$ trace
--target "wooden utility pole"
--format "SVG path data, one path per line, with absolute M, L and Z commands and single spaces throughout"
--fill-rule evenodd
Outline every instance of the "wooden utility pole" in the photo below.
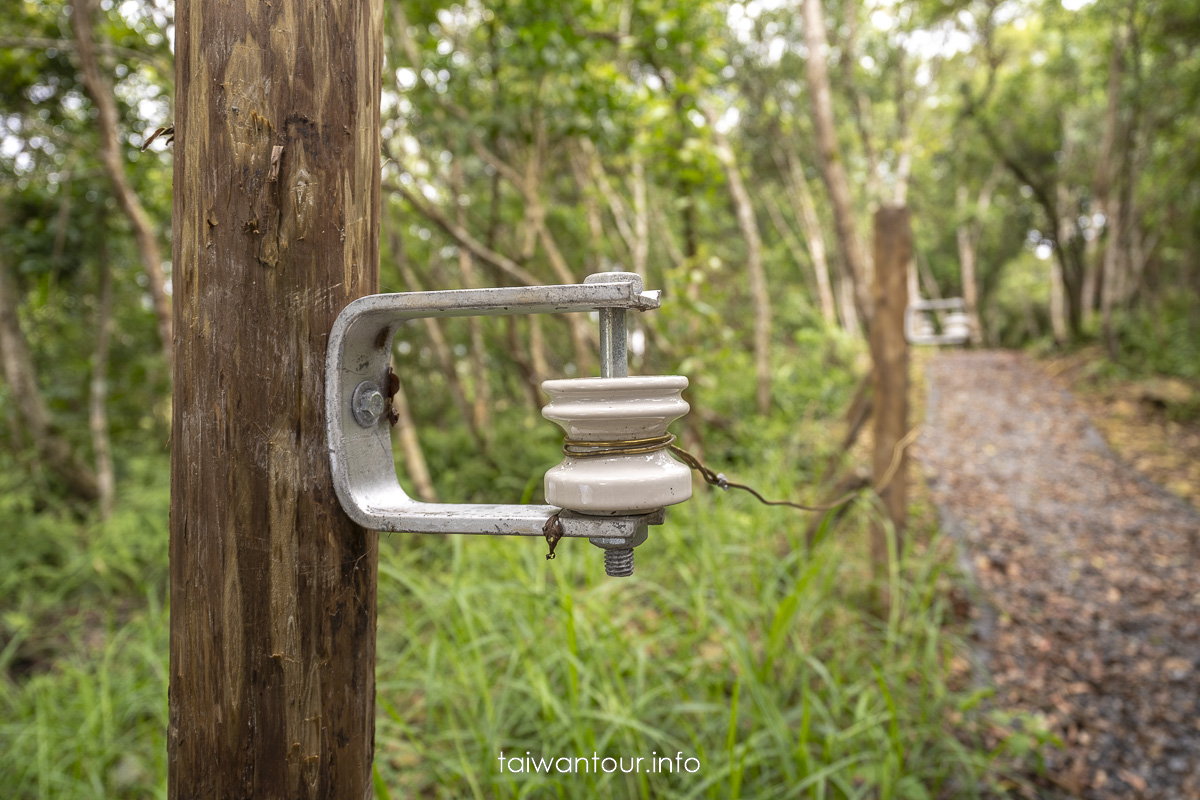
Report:
M 907 510 L 907 452 L 899 446 L 908 432 L 908 347 L 904 331 L 904 316 L 908 301 L 907 273 L 913 252 L 909 213 L 905 206 L 885 206 L 877 210 L 874 217 L 874 270 L 873 297 L 874 316 L 870 329 L 870 346 L 873 363 L 874 426 L 873 481 L 876 486 L 883 486 L 879 493 L 899 543 L 904 530 Z M 871 556 L 877 576 L 886 575 L 888 560 L 887 531 L 883 521 L 874 521 L 871 533 Z
M 377 537 L 352 523 L 340 509 L 331 482 L 323 407 L 327 335 L 336 316 L 350 300 L 378 290 L 382 0 L 336 0 L 331 3 L 179 0 L 177 7 L 174 197 L 174 297 L 175 343 L 170 554 L 169 796 L 173 798 L 356 798 L 370 796 L 374 729 L 374 669 Z

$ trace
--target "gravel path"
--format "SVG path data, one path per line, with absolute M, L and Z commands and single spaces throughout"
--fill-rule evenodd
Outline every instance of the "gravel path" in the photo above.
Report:
M 1058 792 L 1086 798 L 1200 799 L 1200 514 L 1143 478 L 1110 451 L 1074 398 L 1020 354 L 1002 352 L 942 352 L 928 364 L 928 421 L 916 451 L 947 529 L 959 539 L 980 591 L 976 630 L 981 658 L 997 688 L 996 706 L 1043 712 L 1066 747 L 1049 752 L 1048 769 Z

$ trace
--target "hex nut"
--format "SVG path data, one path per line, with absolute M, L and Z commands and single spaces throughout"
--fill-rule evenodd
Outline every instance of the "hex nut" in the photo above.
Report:
M 355 420 L 361 427 L 368 428 L 376 424 L 384 413 L 387 405 L 387 400 L 378 385 L 372 381 L 364 381 L 355 388 L 352 397 L 352 412 Z

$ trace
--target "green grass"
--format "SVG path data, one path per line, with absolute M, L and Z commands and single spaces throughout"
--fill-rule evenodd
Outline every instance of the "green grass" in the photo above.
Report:
M 886 621 L 871 613 L 863 541 L 852 524 L 805 553 L 802 517 L 702 491 L 641 546 L 636 577 L 622 581 L 604 578 L 600 552 L 582 542 L 563 542 L 553 563 L 545 561 L 542 543 L 459 539 L 428 544 L 392 540 L 382 550 L 380 571 L 377 778 L 397 797 L 566 797 L 791 798 L 978 796 L 989 784 L 989 770 L 1000 753 L 970 741 L 965 724 L 955 734 L 948 722 L 971 713 L 983 694 L 948 687 L 946 663 L 960 644 L 945 634 L 945 549 L 936 546 L 905 554 L 893 571 L 897 599 Z M 526 756 L 632 758 L 682 754 L 699 760 L 698 771 L 630 774 L 589 770 L 586 774 L 502 773 L 498 756 Z
M 697 485 L 693 501 L 673 509 L 638 552 L 637 575 L 624 581 L 604 577 L 601 552 L 582 541 L 562 541 L 550 562 L 542 540 L 384 535 L 381 546 L 378 611 L 376 786 L 379 797 L 917 798 L 990 796 L 1004 791 L 1046 744 L 1032 720 L 1011 721 L 984 710 L 985 692 L 955 683 L 949 665 L 964 647 L 948 627 L 946 594 L 956 579 L 949 549 L 927 522 L 919 522 L 891 572 L 896 601 L 885 620 L 872 613 L 864 530 L 874 510 L 866 501 L 808 552 L 802 544 L 807 517 Z M 164 796 L 167 661 L 165 456 L 123 461 L 118 514 L 103 525 L 35 505 L 28 485 L 0 496 L 0 716 L 0 787 L 13 799 Z M 814 481 L 837 433 L 828 416 L 845 402 L 854 384 L 834 352 L 782 367 L 780 392 L 790 399 L 777 417 L 762 421 L 717 393 L 737 379 L 697 382 L 693 398 L 731 421 L 707 433 L 707 461 L 773 496 L 795 496 Z M 552 460 L 555 436 L 502 415 L 497 422 L 501 447 L 526 447 L 508 461 L 510 474 L 490 488 L 498 502 L 528 497 L 529 476 Z M 445 496 L 489 494 L 465 446 L 427 446 L 448 460 L 437 465 Z M 512 773 L 499 759 L 585 757 L 585 774 Z M 592 771 L 591 757 L 644 760 L 641 773 Z M 13 464 L 0 464 L 0 479 L 20 474 Z M 695 771 L 675 771 L 685 758 Z
M 161 458 L 129 463 L 117 514 L 106 524 L 81 523 L 66 510 L 33 510 L 27 493 L 13 490 L 0 496 L 0 521 L 6 533 L 0 540 L 0 712 L 0 781 L 5 798 L 141 798 L 165 795 L 168 614 L 165 606 L 167 482 Z
M 52 798 L 96 797 L 131 798 L 164 795 L 168 616 L 160 601 L 151 594 L 143 608 L 118 621 L 116 613 L 108 613 L 62 633 L 67 638 L 52 665 L 18 681 L 5 680 L 0 686 L 0 737 L 5 749 L 3 776 L 6 796 Z

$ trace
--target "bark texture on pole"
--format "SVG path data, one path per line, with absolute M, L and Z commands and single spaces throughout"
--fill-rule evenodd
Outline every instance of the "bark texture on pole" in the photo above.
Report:
M 378 290 L 379 114 L 383 8 L 381 0 L 340 0 L 330 3 L 179 0 L 177 7 L 177 82 L 174 196 L 174 311 L 176 339 L 172 448 L 169 794 L 173 798 L 362 798 L 370 795 L 374 729 L 374 669 L 377 536 L 351 523 L 338 506 L 331 480 L 323 413 L 326 343 L 334 318 L 350 300 Z
M 899 541 L 904 531 L 907 509 L 907 451 L 896 449 L 908 432 L 908 347 L 904 332 L 904 315 L 908 300 L 907 274 L 913 251 L 909 212 L 906 207 L 880 207 L 874 216 L 874 258 L 875 268 L 873 290 L 874 317 L 869 332 L 873 366 L 874 427 L 873 482 L 877 487 L 887 481 L 879 495 Z M 888 559 L 886 529 L 882 522 L 874 522 L 871 534 L 871 555 L 876 574 L 886 574 Z

